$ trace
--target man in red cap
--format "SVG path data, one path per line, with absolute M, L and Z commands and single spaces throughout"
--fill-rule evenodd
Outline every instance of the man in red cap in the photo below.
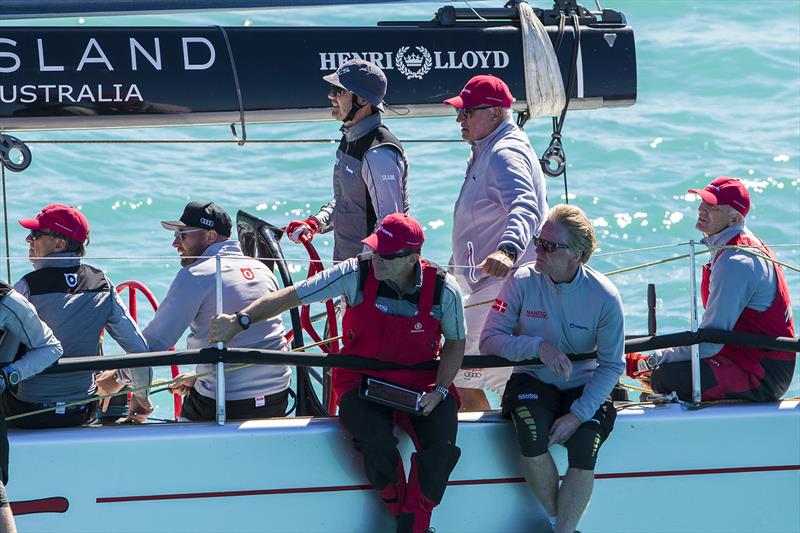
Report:
M 376 232 L 362 241 L 374 251 L 347 260 L 295 285 L 264 296 L 242 311 L 255 322 L 277 315 L 299 305 L 323 301 L 341 295 L 348 305 L 343 319 L 344 353 L 407 365 L 412 365 L 439 358 L 438 370 L 380 370 L 336 369 L 332 381 L 333 393 L 339 400 L 341 422 L 352 435 L 355 448 L 362 453 L 366 476 L 384 502 L 389 513 L 397 518 L 397 532 L 421 533 L 428 530 L 432 510 L 441 501 L 448 479 L 460 456 L 460 451 L 456 444 L 458 398 L 452 382 L 463 360 L 465 331 L 461 296 L 456 282 L 451 276 L 420 257 L 424 234 L 419 224 L 407 214 L 395 213 L 385 217 Z M 397 387 L 418 392 L 418 410 L 414 415 L 362 396 L 359 389 L 371 384 L 387 391 Z M 396 418 L 412 438 L 417 448 L 411 459 L 410 476 L 406 479 L 393 431 Z M 242 330 L 235 315 L 222 314 L 214 320 L 210 342 L 226 342 Z M 381 381 L 384 385 L 368 383 L 368 379 Z
M 23 276 L 13 287 L 32 303 L 42 321 L 50 327 L 63 346 L 63 357 L 85 356 L 102 353 L 102 335 L 104 328 L 126 352 L 147 352 L 148 348 L 145 339 L 110 281 L 102 271 L 81 261 L 89 235 L 89 225 L 85 216 L 76 208 L 60 204 L 46 205 L 34 218 L 18 220 L 20 224 L 30 231 L 26 239 L 29 245 L 29 256 L 35 270 Z M 95 384 L 92 372 L 38 375 L 22 382 L 14 389 L 2 395 L 3 410 L 7 416 L 15 415 L 88 398 L 96 394 L 96 387 L 110 381 L 139 388 L 150 386 L 152 371 L 148 367 L 104 372 Z M 65 427 L 80 425 L 91 419 L 94 413 L 94 403 L 59 408 L 49 412 L 8 422 L 9 427 L 36 428 Z M 128 421 L 143 422 L 153 409 L 145 389 L 136 392 L 129 401 Z
M 781 266 L 775 263 L 773 251 L 745 226 L 745 218 L 750 209 L 750 196 L 742 181 L 729 177 L 719 177 L 702 189 L 689 189 L 701 198 L 696 226 L 705 236 L 702 241 L 712 253 L 711 261 L 703 267 L 701 293 L 705 310 L 700 327 L 777 336 L 795 336 L 788 288 Z M 794 370 L 796 354 L 728 344 L 700 343 L 702 401 L 736 399 L 754 401 L 776 401 L 788 390 Z M 676 347 L 657 351 L 652 355 L 628 354 L 628 374 L 632 377 L 649 376 L 653 390 L 662 393 L 676 392 L 681 399 L 690 401 L 692 397 L 691 347 Z
M 486 317 L 512 267 L 535 260 L 535 247 L 530 243 L 547 217 L 546 185 L 539 161 L 526 135 L 512 122 L 511 107 L 514 100 L 508 87 L 501 79 L 490 75 L 478 75 L 469 80 L 459 95 L 443 101 L 455 108 L 463 140 L 470 144 L 472 150 L 459 196 L 455 205 L 450 270 L 457 280 L 465 296 L 467 331 L 466 353 L 473 356 L 479 353 L 479 339 Z M 463 401 L 462 410 L 482 411 L 490 408 L 483 389 L 501 394 L 511 373 L 511 367 L 490 369 L 466 369 L 460 372 L 455 381 Z

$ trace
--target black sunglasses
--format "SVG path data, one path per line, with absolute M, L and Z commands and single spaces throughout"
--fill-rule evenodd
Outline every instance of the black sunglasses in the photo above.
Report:
M 533 241 L 536 247 L 540 247 L 547 253 L 552 253 L 560 248 L 568 249 L 570 247 L 566 244 L 558 243 L 554 243 L 550 241 L 542 239 L 539 237 L 535 237 Z
M 65 238 L 61 235 L 53 232 L 41 230 L 31 230 L 28 237 L 32 242 L 43 236 L 48 236 L 54 238 Z
M 335 96 L 340 96 L 346 93 L 347 89 L 344 88 L 336 85 L 330 85 L 329 91 L 328 94 Z
M 412 251 L 405 251 L 403 252 L 399 252 L 391 254 L 377 254 L 382 260 L 387 261 L 409 256 L 418 252 Z
M 474 112 L 478 110 L 487 109 L 494 107 L 495 106 L 479 106 L 481 107 L 467 108 L 457 108 L 457 115 L 462 115 L 465 119 L 470 119 Z

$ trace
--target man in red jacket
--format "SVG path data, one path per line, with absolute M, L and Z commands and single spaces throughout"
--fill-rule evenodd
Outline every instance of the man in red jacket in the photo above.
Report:
M 438 370 L 372 370 L 336 369 L 332 381 L 333 393 L 339 400 L 341 422 L 352 435 L 355 448 L 363 454 L 365 474 L 391 514 L 397 517 L 397 532 L 420 533 L 428 531 L 432 510 L 441 501 L 448 479 L 460 456 L 460 451 L 456 444 L 458 397 L 452 382 L 463 360 L 465 341 L 465 326 L 460 292 L 453 277 L 420 257 L 424 236 L 421 226 L 407 214 L 396 213 L 386 216 L 376 232 L 362 241 L 374 251 L 342 262 L 298 284 L 264 296 L 235 315 L 219 315 L 212 324 L 211 342 L 227 341 L 242 330 L 240 317 L 244 315 L 254 322 L 277 315 L 299 305 L 322 301 L 341 295 L 348 305 L 343 319 L 344 353 L 407 365 L 440 359 Z M 418 414 L 411 414 L 362 397 L 358 389 L 368 377 L 420 392 Z M 418 450 L 411 458 L 410 476 L 407 481 L 393 432 L 395 419 L 409 434 Z
M 731 177 L 719 177 L 702 189 L 689 189 L 701 198 L 696 226 L 705 236 L 701 242 L 711 250 L 711 261 L 703 267 L 701 294 L 705 310 L 700 327 L 776 336 L 795 336 L 788 288 L 781 266 L 771 260 L 775 257 L 771 249 L 745 226 L 745 218 L 750 209 L 750 196 L 743 183 Z M 796 355 L 791 352 L 779 352 L 744 346 L 700 343 L 702 401 L 736 399 L 754 401 L 776 401 L 788 390 L 794 370 Z M 676 392 L 682 400 L 692 400 L 690 347 L 677 347 L 657 351 L 652 356 L 628 354 L 628 374 L 637 376 L 655 366 L 650 378 L 653 391 L 663 393 Z

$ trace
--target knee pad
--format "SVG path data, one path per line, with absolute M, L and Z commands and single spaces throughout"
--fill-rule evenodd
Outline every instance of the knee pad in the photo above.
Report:
M 541 422 L 537 422 L 526 405 L 519 405 L 511 411 L 511 416 L 517 436 L 520 449 L 521 455 L 525 457 L 535 457 L 548 452 L 548 437 L 549 427 L 545 427 Z
M 415 453 L 413 462 L 418 472 L 420 489 L 424 496 L 437 504 L 441 502 L 448 480 L 460 457 L 461 451 L 459 447 L 446 443 L 441 443 L 428 449 Z

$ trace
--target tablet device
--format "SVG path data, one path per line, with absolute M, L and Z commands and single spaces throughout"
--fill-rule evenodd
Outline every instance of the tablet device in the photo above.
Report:
M 373 402 L 377 403 L 412 414 L 419 415 L 422 411 L 419 404 L 422 395 L 419 391 L 367 376 L 363 376 L 359 393 L 359 396 Z

